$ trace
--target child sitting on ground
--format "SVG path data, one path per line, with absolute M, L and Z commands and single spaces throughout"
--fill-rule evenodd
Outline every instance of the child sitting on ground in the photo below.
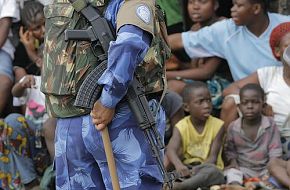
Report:
M 173 189 L 178 190 L 195 189 L 199 187 L 208 187 L 217 184 L 222 184 L 224 181 L 224 177 L 221 171 L 223 168 L 223 162 L 221 158 L 221 150 L 224 133 L 223 121 L 211 116 L 212 107 L 211 96 L 206 84 L 198 81 L 195 81 L 186 85 L 182 94 L 184 106 L 184 110 L 190 113 L 190 114 L 177 123 L 173 131 L 173 135 L 168 145 L 166 154 L 169 160 L 182 177 L 182 182 L 175 182 Z
M 265 97 L 263 89 L 257 84 L 246 84 L 240 91 L 240 96 L 241 102 L 239 106 L 243 116 L 230 124 L 228 129 L 225 150 L 226 158 L 229 160 L 230 164 L 225 171 L 225 175 L 227 178 L 227 183 L 232 184 L 243 184 L 243 180 L 247 180 L 249 178 L 258 178 L 262 179 L 266 176 L 268 176 L 267 163 L 273 159 L 282 156 L 282 148 L 280 140 L 280 134 L 278 128 L 277 128 L 273 119 L 262 115 L 262 110 L 265 103 Z
M 289 110 L 290 102 L 290 65 L 281 57 L 286 48 L 286 47 L 290 46 L 290 22 L 286 22 L 280 24 L 274 28 L 271 34 L 270 40 L 270 44 L 273 54 L 277 60 L 282 61 L 282 66 L 265 67 L 257 70 L 258 71 L 245 78 L 235 82 L 229 88 L 224 91 L 224 94 L 227 95 L 237 93 L 242 86 L 248 83 L 255 83 L 260 85 L 264 90 L 267 96 L 267 103 L 268 105 L 265 113 L 268 115 L 274 116 L 274 120 L 280 132 L 281 139 L 283 152 L 283 156 L 284 160 L 289 159 L 290 155 L 290 122 L 289 124 L 290 114 Z M 279 182 L 287 187 L 289 186 L 289 176 L 282 174 L 281 170 L 276 170 L 276 166 L 280 167 L 281 165 L 274 160 L 269 163 L 270 167 L 269 171 L 275 178 L 279 178 Z M 232 107 L 230 112 L 235 113 L 236 111 L 236 103 L 239 102 L 234 102 L 228 107 Z M 285 170 L 284 164 L 282 165 Z M 281 160 L 283 163 L 287 163 L 285 162 Z M 274 184 L 276 184 L 273 180 Z

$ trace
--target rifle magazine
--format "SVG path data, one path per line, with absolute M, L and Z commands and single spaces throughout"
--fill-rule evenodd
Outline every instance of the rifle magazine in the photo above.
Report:
M 101 94 L 102 90 L 102 86 L 98 84 L 98 80 L 106 69 L 107 67 L 107 61 L 104 61 L 100 64 L 89 74 L 80 87 L 80 88 L 77 94 L 76 99 L 74 103 L 74 106 L 83 108 L 88 109 L 92 109 L 94 105 L 94 104 L 99 98 Z

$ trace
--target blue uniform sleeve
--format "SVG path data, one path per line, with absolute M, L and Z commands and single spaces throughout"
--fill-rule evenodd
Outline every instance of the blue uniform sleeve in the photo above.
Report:
M 108 54 L 108 67 L 98 81 L 99 85 L 103 85 L 103 90 L 101 95 L 100 100 L 103 106 L 110 108 L 114 108 L 119 101 L 124 97 L 127 91 L 129 83 L 132 81 L 134 73 L 136 67 L 144 58 L 150 46 L 151 41 L 152 37 L 150 33 L 144 31 L 138 27 L 131 25 L 123 25 L 119 30 L 116 41 L 111 42 Z

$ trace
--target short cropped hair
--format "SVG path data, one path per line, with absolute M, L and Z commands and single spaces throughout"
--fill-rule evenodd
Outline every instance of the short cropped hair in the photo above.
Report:
M 188 102 L 191 100 L 191 95 L 194 90 L 200 88 L 204 88 L 208 89 L 207 85 L 203 82 L 199 81 L 193 81 L 193 82 L 186 84 L 185 87 L 184 87 L 181 95 L 183 99 L 183 102 L 187 103 Z
M 260 86 L 260 85 L 254 83 L 250 83 L 245 85 L 240 89 L 239 96 L 240 94 L 240 98 L 242 98 L 242 95 L 245 91 L 250 90 L 256 91 L 259 95 L 260 94 L 261 97 L 264 102 L 265 98 L 265 94 L 264 91 Z
M 248 0 L 252 3 L 256 3 L 261 4 L 262 7 L 265 13 L 267 13 L 269 5 L 269 0 Z

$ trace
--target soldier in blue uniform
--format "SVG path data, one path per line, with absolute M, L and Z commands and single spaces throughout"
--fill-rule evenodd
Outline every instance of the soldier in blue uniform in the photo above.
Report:
M 53 54 L 57 43 L 64 43 L 53 39 L 57 33 L 51 29 L 52 22 L 56 25 L 66 24 L 65 17 L 74 19 L 73 10 L 68 7 L 60 9 L 59 13 L 55 12 L 65 0 L 58 0 L 45 8 L 47 23 L 46 40 L 43 83 L 42 89 L 46 95 L 47 106 L 51 115 L 58 118 L 55 143 L 56 185 L 58 189 L 112 189 L 112 186 L 100 131 L 108 126 L 121 189 L 131 190 L 136 189 L 161 189 L 163 180 L 155 160 L 152 156 L 151 148 L 131 111 L 125 98 L 128 87 L 134 75 L 136 76 L 145 88 L 151 110 L 155 117 L 159 133 L 163 136 L 165 128 L 165 114 L 163 108 L 159 104 L 160 97 L 166 86 L 164 70 L 164 62 L 169 54 L 169 49 L 165 40 L 166 32 L 165 26 L 159 11 L 155 6 L 155 0 L 119 0 L 111 1 L 105 11 L 105 18 L 111 22 L 117 33 L 117 39 L 110 44 L 108 55 L 108 67 L 97 82 L 104 87 L 101 96 L 95 104 L 91 113 L 72 106 L 75 95 L 78 89 L 66 88 L 70 85 L 83 79 L 85 75 L 77 73 L 77 77 L 70 72 L 76 63 L 70 61 L 69 52 L 62 56 Z M 62 20 L 55 19 L 57 15 L 63 15 Z M 77 78 L 65 80 L 66 75 Z M 56 61 L 51 61 L 50 56 L 57 57 Z M 59 71 L 63 69 L 64 73 L 60 75 Z M 81 52 L 88 51 L 83 48 Z M 67 61 L 59 63 L 62 59 Z M 87 64 L 80 68 L 86 68 Z

